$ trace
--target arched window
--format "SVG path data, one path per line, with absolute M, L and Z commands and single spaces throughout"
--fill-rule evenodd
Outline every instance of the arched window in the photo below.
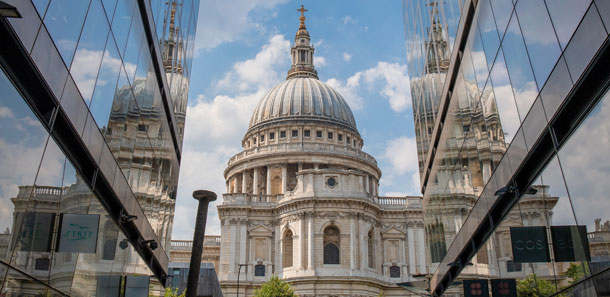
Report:
M 282 255 L 283 259 L 283 267 L 292 267 L 293 261 L 293 234 L 291 230 L 287 230 L 285 233 L 283 240 L 283 246 L 282 251 L 283 251 Z
M 340 264 L 340 233 L 338 229 L 333 226 L 328 226 L 324 231 L 323 245 L 324 260 L 324 264 Z
M 368 233 L 367 241 L 368 249 L 368 264 L 370 268 L 374 268 L 374 252 L 373 233 L 373 229 L 371 229 Z

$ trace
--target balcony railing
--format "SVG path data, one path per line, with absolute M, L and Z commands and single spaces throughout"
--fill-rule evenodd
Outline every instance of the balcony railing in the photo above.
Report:
M 256 155 L 276 153 L 287 152 L 327 152 L 357 158 L 377 165 L 375 158 L 368 154 L 358 149 L 342 145 L 318 143 L 283 143 L 281 144 L 274 144 L 251 148 L 243 151 L 233 156 L 228 162 L 229 166 L 250 156 Z
M 401 197 L 378 197 L 378 201 L 379 205 L 383 208 L 422 208 L 421 198 Z
M 171 240 L 171 249 L 176 250 L 188 250 L 192 249 L 192 243 L 194 243 L 190 240 Z M 204 246 L 219 246 L 221 242 L 221 236 L 216 235 L 213 235 L 209 236 L 205 236 L 204 239 Z

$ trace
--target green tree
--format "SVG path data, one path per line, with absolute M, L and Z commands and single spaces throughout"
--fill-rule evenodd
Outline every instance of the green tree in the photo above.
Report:
M 585 269 L 583 269 L 583 264 L 570 263 L 570 265 L 567 270 L 563 273 L 563 275 L 571 279 L 567 282 L 571 285 L 575 283 L 581 279 L 585 276 Z M 585 264 L 584 268 L 588 268 Z
M 532 274 L 523 279 L 517 281 L 517 295 L 520 297 L 544 297 L 552 295 L 556 292 L 555 287 L 550 281 L 545 280 L 538 277 L 534 274 Z
M 255 291 L 254 297 L 298 297 L 294 292 L 289 284 L 281 280 L 276 276 L 272 276 L 270 280 L 264 283 L 261 287 Z
M 385 297 L 383 289 L 381 289 L 381 291 L 377 297 Z
M 178 294 L 178 288 L 174 288 L 176 289 L 172 291 L 171 287 L 167 287 L 165 290 L 164 295 L 164 297 L 185 297 L 186 290 L 185 290 L 180 294 Z

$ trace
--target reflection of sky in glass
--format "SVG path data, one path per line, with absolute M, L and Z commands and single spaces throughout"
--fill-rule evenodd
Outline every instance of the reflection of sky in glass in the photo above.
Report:
M 8 199 L 16 197 L 19 185 L 32 185 L 34 181 L 48 134 L 3 72 L 0 70 L 0 164 L 3 164 L 0 168 L 0 230 L 3 231 L 12 225 L 12 214 L 13 204 Z
M 114 97 L 116 85 L 120 69 L 121 69 L 121 61 L 115 44 L 113 39 L 109 37 L 97 80 L 91 103 L 90 110 L 99 128 L 106 126 L 108 122 L 112 104 Z
M 135 5 L 135 0 L 127 0 L 123 1 L 118 1 L 112 23 L 112 30 L 120 53 L 123 54 L 128 35 L 133 14 Z
M 553 0 L 551 1 L 547 1 L 547 7 L 556 33 L 562 48 L 565 48 L 572 35 L 590 4 L 591 0 Z
M 504 54 L 501 49 L 495 62 L 490 75 L 499 115 L 500 115 L 500 120 L 504 133 L 505 140 L 508 145 L 511 142 L 520 124 L 519 114 L 514 100 L 513 91 L 510 82 L 504 59 Z
M 543 85 L 561 53 L 557 39 L 543 0 L 529 0 L 517 2 L 516 9 L 520 25 L 527 48 L 534 73 L 537 82 L 540 87 Z
M 494 17 L 500 36 L 503 36 L 507 26 L 513 9 L 513 5 L 512 0 L 491 0 L 491 5 Z
M 78 46 L 71 69 L 71 73 L 82 95 L 85 102 L 89 102 L 93 89 L 102 57 L 106 40 L 109 30 L 109 26 L 99 0 L 93 0 L 89 9 L 81 37 L 79 41 Z
M 608 92 L 559 152 L 559 157 L 572 203 L 579 224 L 588 225 L 588 230 L 592 230 L 593 223 L 595 218 L 600 218 L 604 221 L 610 219 L 610 199 L 608 199 L 610 191 L 610 159 L 608 155 L 610 149 L 610 100 Z
M 531 68 L 519 26 L 514 14 L 510 22 L 502 44 L 506 64 L 520 116 L 524 118 L 537 94 L 537 88 Z
M 44 22 L 62 57 L 67 66 L 71 63 L 78 39 L 89 4 L 89 1 L 83 0 L 66 0 L 62 1 L 51 1 L 44 19 Z

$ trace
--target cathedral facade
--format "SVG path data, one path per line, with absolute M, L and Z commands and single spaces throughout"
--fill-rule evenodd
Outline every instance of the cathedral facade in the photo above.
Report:
M 301 7 L 300 25 L 291 51 L 292 65 L 286 80 L 273 88 L 260 100 L 254 111 L 247 131 L 242 140 L 243 151 L 230 158 L 224 173 L 227 187 L 223 203 L 217 207 L 221 223 L 220 261 L 218 274 L 224 296 L 252 296 L 256 288 L 275 275 L 290 283 L 299 296 L 377 296 L 382 292 L 387 296 L 403 296 L 409 293 L 395 284 L 415 280 L 414 276 L 428 274 L 421 197 L 380 197 L 378 191 L 381 172 L 374 157 L 362 151 L 363 142 L 350 107 L 338 92 L 319 80 L 314 65 L 314 52 Z

